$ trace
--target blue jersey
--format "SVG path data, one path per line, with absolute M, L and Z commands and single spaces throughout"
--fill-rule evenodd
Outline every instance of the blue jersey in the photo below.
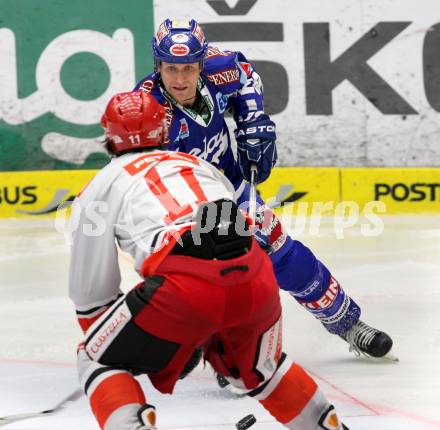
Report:
M 209 46 L 202 73 L 198 83 L 198 90 L 210 111 L 209 121 L 205 122 L 202 116 L 185 108 L 168 96 L 161 84 L 160 73 L 154 73 L 141 80 L 135 88 L 151 93 L 165 108 L 169 130 L 168 148 L 199 156 L 222 170 L 235 187 L 238 205 L 248 204 L 250 188 L 243 180 L 233 154 L 230 135 L 224 118 L 225 110 L 231 110 L 236 123 L 251 121 L 260 115 L 263 110 L 263 94 L 260 78 L 251 65 L 240 52 L 223 51 Z M 359 306 L 336 285 L 327 268 L 301 242 L 293 240 L 287 234 L 276 215 L 268 210 L 261 198 L 257 196 L 258 207 L 257 212 L 257 230 L 254 236 L 260 244 L 270 255 L 280 287 L 288 291 L 320 319 L 329 331 L 338 334 L 344 333 L 357 322 L 360 312 Z M 332 294 L 334 304 L 323 309 L 316 304 L 320 301 L 316 297 L 328 297 L 324 294 Z
M 155 72 L 142 79 L 137 85 L 135 89 L 151 93 L 165 108 L 168 131 L 167 149 L 180 151 L 201 157 L 222 170 L 237 189 L 243 181 L 235 160 L 231 145 L 231 137 L 224 118 L 225 110 L 230 110 L 236 123 L 250 121 L 263 110 L 263 92 L 260 78 L 252 66 L 240 52 L 222 51 L 214 47 L 209 47 L 205 58 L 204 65 L 198 84 L 198 91 L 203 98 L 205 106 L 210 110 L 207 124 L 200 114 L 180 105 L 167 94 L 162 85 L 159 72 Z

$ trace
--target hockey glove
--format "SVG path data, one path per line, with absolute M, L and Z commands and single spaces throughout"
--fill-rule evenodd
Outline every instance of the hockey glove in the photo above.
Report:
M 249 182 L 251 177 L 250 168 L 251 164 L 256 164 L 258 171 L 256 179 L 256 183 L 260 183 L 266 180 L 269 176 L 272 168 L 275 164 L 277 159 L 275 124 L 270 119 L 268 115 L 264 114 L 253 121 L 240 123 L 235 131 L 235 135 L 237 142 L 237 152 L 239 168 L 244 179 Z

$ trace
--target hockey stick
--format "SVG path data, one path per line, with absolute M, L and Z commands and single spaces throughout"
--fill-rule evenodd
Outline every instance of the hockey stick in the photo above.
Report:
M 59 412 L 63 409 L 70 403 L 75 401 L 80 398 L 83 394 L 83 390 L 79 388 L 58 403 L 51 409 L 45 410 L 38 412 L 25 413 L 6 416 L 0 417 L 0 427 L 19 421 L 34 418 L 41 417 L 54 414 Z
M 250 174 L 251 172 L 250 181 L 250 187 L 249 208 L 249 214 L 255 225 L 256 211 L 256 182 L 257 168 L 256 164 L 252 163 L 250 166 Z

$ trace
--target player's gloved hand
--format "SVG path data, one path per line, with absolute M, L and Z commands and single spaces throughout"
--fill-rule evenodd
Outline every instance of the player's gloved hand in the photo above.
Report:
M 256 164 L 258 171 L 256 179 L 256 183 L 260 183 L 266 180 L 269 176 L 272 168 L 275 164 L 277 159 L 277 152 L 275 142 L 276 138 L 275 125 L 266 114 L 262 114 L 255 121 L 240 123 L 235 131 L 235 135 L 237 142 L 237 151 L 239 168 L 244 179 L 249 182 L 251 177 L 250 168 L 251 164 Z

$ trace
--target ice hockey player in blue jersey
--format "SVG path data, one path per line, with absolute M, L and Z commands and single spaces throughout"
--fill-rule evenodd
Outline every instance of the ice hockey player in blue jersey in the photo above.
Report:
M 222 170 L 235 187 L 241 207 L 246 206 L 249 199 L 250 165 L 257 164 L 257 182 L 261 183 L 267 179 L 277 159 L 275 125 L 264 111 L 263 102 L 263 89 L 260 77 L 241 52 L 223 51 L 209 45 L 200 26 L 195 20 L 177 21 L 166 19 L 159 27 L 152 43 L 155 71 L 141 80 L 135 88 L 152 94 L 165 108 L 168 131 L 168 149 L 184 152 L 203 158 Z M 392 348 L 392 340 L 387 334 L 368 325 L 360 320 L 361 309 L 357 303 L 345 293 L 341 286 L 322 262 L 302 243 L 289 237 L 275 214 L 258 198 L 256 239 L 270 256 L 279 285 L 320 321 L 329 332 L 338 335 L 350 344 L 350 351 L 372 357 L 384 357 Z M 236 158 L 233 153 L 231 137 L 224 117 L 226 111 L 231 112 L 236 125 L 234 133 L 237 144 Z

